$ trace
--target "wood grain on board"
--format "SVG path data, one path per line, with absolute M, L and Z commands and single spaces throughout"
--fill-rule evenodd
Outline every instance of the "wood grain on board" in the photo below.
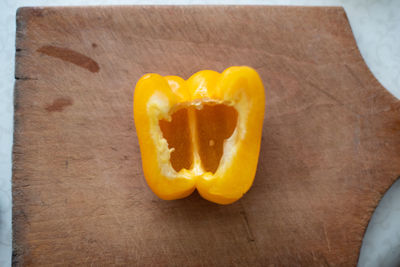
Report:
M 400 174 L 400 103 L 380 85 L 367 68 L 358 50 L 344 10 L 336 7 L 206 6 L 122 6 L 118 7 L 19 8 L 17 17 L 15 107 L 15 127 L 13 157 L 13 264 L 18 265 L 112 265 L 163 266 L 354 266 L 357 262 L 362 239 L 370 217 L 380 198 Z M 205 201 L 196 193 L 183 200 L 165 201 L 158 199 L 146 185 L 141 168 L 141 160 L 132 114 L 132 99 L 135 83 L 144 73 L 155 72 L 164 75 L 179 75 L 185 78 L 202 69 L 221 71 L 232 65 L 250 65 L 258 71 L 266 86 L 266 107 L 261 151 L 257 173 L 253 187 L 240 201 L 228 206 L 221 206 Z

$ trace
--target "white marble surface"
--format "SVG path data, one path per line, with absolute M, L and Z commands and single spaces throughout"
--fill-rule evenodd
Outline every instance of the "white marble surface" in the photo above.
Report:
M 222 1 L 179 0 L 153 1 L 102 0 L 0 0 L 0 140 L 0 266 L 11 266 L 11 158 L 13 123 L 13 93 L 14 71 L 15 29 L 15 16 L 16 8 L 20 6 L 55 5 L 144 4 L 257 4 L 280 5 L 337 5 L 344 6 L 348 16 L 358 45 L 361 53 L 372 72 L 382 84 L 396 97 L 400 98 L 400 0 L 304 0 L 260 1 L 252 0 Z M 386 266 L 400 266 L 400 182 L 398 181 L 385 196 L 374 214 L 364 239 L 359 262 L 359 266 L 363 267 Z

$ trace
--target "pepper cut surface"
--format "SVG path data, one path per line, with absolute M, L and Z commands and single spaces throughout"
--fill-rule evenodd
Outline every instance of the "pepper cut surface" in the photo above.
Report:
M 260 78 L 256 71 L 249 67 L 231 67 L 220 73 L 209 70 L 199 71 L 186 80 L 176 76 L 163 76 L 156 74 L 146 74 L 137 82 L 134 94 L 134 120 L 141 151 L 143 171 L 148 185 L 157 196 L 167 200 L 183 198 L 189 195 L 196 189 L 203 198 L 219 204 L 229 204 L 239 199 L 249 190 L 255 177 L 260 147 L 265 105 L 264 87 Z

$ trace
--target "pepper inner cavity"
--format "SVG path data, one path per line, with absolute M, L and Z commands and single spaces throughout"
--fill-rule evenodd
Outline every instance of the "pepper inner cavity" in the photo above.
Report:
M 201 109 L 191 106 L 182 107 L 174 112 L 171 116 L 171 121 L 160 120 L 159 123 L 164 138 L 167 140 L 169 148 L 172 149 L 170 161 L 174 170 L 178 172 L 182 169 L 192 170 L 193 169 L 214 173 L 218 168 L 223 152 L 223 147 L 224 141 L 232 135 L 236 127 L 237 123 L 238 113 L 234 107 L 223 104 L 206 103 L 202 105 Z

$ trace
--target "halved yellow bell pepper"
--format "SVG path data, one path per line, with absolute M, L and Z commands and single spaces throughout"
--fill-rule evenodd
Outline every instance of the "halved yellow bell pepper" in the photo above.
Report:
M 165 200 L 179 199 L 188 196 L 196 189 L 204 199 L 221 204 L 229 204 L 241 198 L 250 188 L 255 176 L 259 154 L 265 105 L 265 96 L 262 82 L 256 71 L 249 67 L 231 67 L 220 73 L 208 70 L 197 72 L 186 81 L 176 76 L 161 76 L 157 74 L 146 74 L 137 83 L 134 93 L 134 119 L 141 152 L 143 171 L 149 186 L 156 195 Z

